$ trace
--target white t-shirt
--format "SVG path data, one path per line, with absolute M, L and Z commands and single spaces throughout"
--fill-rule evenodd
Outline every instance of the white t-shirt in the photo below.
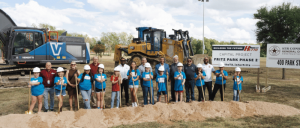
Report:
M 205 82 L 209 82 L 212 81 L 212 72 L 216 71 L 215 70 L 214 67 L 210 64 L 205 65 L 204 63 L 203 66 L 203 70 L 206 74 L 206 76 L 204 80 Z
M 130 70 L 130 69 L 129 65 L 125 64 L 124 65 L 123 67 L 120 63 L 117 67 L 119 67 L 120 71 L 120 72 L 122 79 L 127 79 L 128 78 L 127 75 L 128 70 Z

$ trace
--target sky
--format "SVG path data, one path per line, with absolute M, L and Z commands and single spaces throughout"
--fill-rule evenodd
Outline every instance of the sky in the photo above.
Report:
M 280 5 L 284 2 L 291 2 L 293 5 L 300 6 L 300 0 L 209 0 L 209 2 L 201 2 L 197 0 L 50 0 L 6 0 L 0 2 L 0 8 L 6 12 L 14 21 L 19 26 L 30 26 L 33 24 L 46 23 L 54 26 L 58 29 L 64 29 L 71 33 L 73 32 L 85 34 L 91 37 L 101 37 L 101 32 L 125 32 L 130 33 L 135 37 L 139 36 L 135 27 L 152 27 L 166 30 L 167 35 L 173 34 L 172 29 L 177 29 L 188 30 L 192 38 L 203 39 L 203 3 L 204 5 L 204 37 L 218 40 L 219 41 L 234 41 L 240 43 L 256 43 L 255 29 L 257 20 L 253 18 L 253 14 L 257 12 L 260 7 L 265 6 L 270 7 Z

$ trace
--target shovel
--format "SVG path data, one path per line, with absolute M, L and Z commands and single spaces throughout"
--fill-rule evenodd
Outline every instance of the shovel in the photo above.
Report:
M 135 85 L 133 80 L 133 76 L 132 75 L 133 88 L 135 92 L 136 93 L 136 97 L 137 105 L 139 105 L 138 101 L 137 92 L 138 91 L 135 91 Z
M 182 84 L 182 83 L 181 84 L 183 89 L 183 99 L 180 100 L 186 102 L 186 99 L 184 97 L 185 92 L 184 94 L 185 90 L 185 89 L 183 85 Z M 183 77 L 181 73 L 180 72 L 181 78 L 181 83 L 183 80 Z
M 105 105 L 104 94 L 103 96 L 103 100 L 102 98 L 103 102 L 102 100 L 103 104 L 103 109 L 105 109 Z M 101 83 L 102 87 L 102 94 L 104 92 L 103 87 L 103 82 Z M 102 79 L 102 72 L 101 74 L 101 81 Z
M 75 73 L 75 79 L 76 91 L 77 99 L 78 107 L 78 111 L 80 109 L 79 102 L 78 92 L 77 79 L 77 75 Z
M 121 109 L 121 105 L 122 105 L 121 102 L 122 98 L 121 100 L 121 89 L 120 80 L 119 79 L 121 78 L 120 73 L 118 79 L 118 84 L 120 88 L 119 94 L 120 98 L 119 96 L 120 100 L 119 99 L 120 103 L 119 102 L 120 105 L 119 105 Z
M 61 100 L 62 90 L 62 81 L 60 82 L 61 86 L 60 94 L 58 100 L 59 98 L 58 109 L 59 107 L 57 114 L 60 114 L 60 111 L 61 107 L 60 107 L 62 99 Z
M 224 91 L 223 78 L 223 74 L 222 77 L 222 96 L 224 102 Z
M 149 75 L 150 79 L 149 77 L 150 81 L 150 101 L 153 105 L 154 103 L 154 101 L 152 101 L 152 97 L 153 93 L 152 95 L 153 91 L 152 93 L 151 80 L 151 76 L 150 78 L 151 74 L 151 72 Z
M 34 112 L 30 111 L 30 97 L 31 91 L 31 87 L 29 87 L 28 100 L 28 111 L 25 111 L 25 114 L 34 114 L 32 113 Z M 31 72 L 30 70 L 29 80 L 30 82 L 31 76 Z
M 201 77 L 200 78 L 201 88 L 202 90 L 203 100 L 201 101 L 205 102 L 204 90 L 203 89 Z M 199 95 L 200 95 L 200 94 L 199 93 Z

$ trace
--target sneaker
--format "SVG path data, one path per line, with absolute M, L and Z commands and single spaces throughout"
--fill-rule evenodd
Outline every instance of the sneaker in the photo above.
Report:
M 100 107 L 96 108 L 99 109 L 100 109 Z
M 120 107 L 115 107 L 118 109 Z
M 49 110 L 47 109 L 45 109 L 44 112 L 49 112 Z
M 132 107 L 135 107 L 135 105 L 136 104 L 132 103 Z
M 49 110 L 53 112 L 54 110 L 55 109 L 51 109 Z
M 138 106 L 136 102 L 134 103 L 135 105 L 136 108 Z

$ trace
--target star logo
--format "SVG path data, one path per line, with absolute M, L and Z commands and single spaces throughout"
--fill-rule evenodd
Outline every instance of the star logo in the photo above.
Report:
M 269 49 L 269 53 L 271 56 L 275 56 L 279 55 L 281 50 L 280 47 L 279 47 L 275 45 L 273 47 L 272 45 Z

